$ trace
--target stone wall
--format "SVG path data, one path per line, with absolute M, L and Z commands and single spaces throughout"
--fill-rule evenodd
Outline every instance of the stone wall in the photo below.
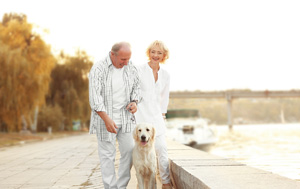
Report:
M 168 140 L 168 150 L 170 165 L 171 179 L 177 189 L 206 189 L 210 188 L 215 189 L 283 189 L 300 189 L 300 182 L 280 176 L 276 174 L 251 167 L 245 165 L 225 158 L 220 157 L 186 146 L 174 141 Z

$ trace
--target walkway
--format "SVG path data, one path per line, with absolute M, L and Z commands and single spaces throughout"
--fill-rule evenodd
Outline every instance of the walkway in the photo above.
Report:
M 104 188 L 101 183 L 101 176 L 98 157 L 96 135 L 83 134 L 83 135 L 67 137 L 17 146 L 4 148 L 0 148 L 0 188 L 7 189 L 61 189 L 65 188 L 72 189 L 80 189 L 89 188 L 98 189 Z M 240 163 L 224 158 L 215 156 L 172 141 L 168 141 L 168 151 L 173 182 L 179 188 L 193 189 L 197 188 L 230 189 L 251 189 L 255 188 L 266 189 L 266 188 L 279 189 L 285 188 L 292 189 L 300 188 L 300 183 L 296 181 L 265 171 L 250 167 Z M 130 189 L 135 189 L 137 184 L 133 167 L 132 172 L 132 178 L 127 188 Z M 118 162 L 120 154 L 117 154 L 116 162 Z M 156 185 L 161 186 L 161 184 Z
M 62 188 L 74 189 L 83 188 L 104 188 L 101 181 L 101 177 L 97 146 L 96 136 L 85 134 L 84 135 L 74 136 L 23 145 L 3 148 L 0 148 L 0 188 L 11 189 L 26 189 L 37 188 L 35 189 Z M 132 170 L 132 178 L 127 189 L 136 188 L 136 181 L 134 167 Z M 118 162 L 120 154 L 117 154 L 117 158 L 116 162 Z

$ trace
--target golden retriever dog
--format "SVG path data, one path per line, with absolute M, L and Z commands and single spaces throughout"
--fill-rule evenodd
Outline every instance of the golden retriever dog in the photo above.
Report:
M 136 127 L 133 133 L 133 137 L 135 141 L 135 145 L 134 147 L 132 156 L 133 160 L 133 164 L 135 168 L 136 172 L 136 175 L 138 183 L 138 188 L 141 189 L 155 189 L 156 187 L 156 173 L 157 163 L 154 143 L 155 135 L 155 129 L 152 124 L 146 123 L 141 123 L 136 125 Z

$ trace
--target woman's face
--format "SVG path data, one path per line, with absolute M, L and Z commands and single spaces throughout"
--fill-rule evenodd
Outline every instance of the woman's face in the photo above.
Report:
M 153 46 L 155 47 L 151 48 L 150 53 L 150 61 L 153 63 L 158 63 L 162 61 L 164 57 L 164 53 L 162 49 L 158 46 Z

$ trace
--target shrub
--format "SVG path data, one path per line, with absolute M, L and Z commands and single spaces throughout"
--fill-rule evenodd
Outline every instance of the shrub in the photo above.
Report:
M 48 128 L 49 127 L 51 126 L 52 127 L 52 131 L 56 131 L 63 130 L 62 124 L 63 124 L 64 117 L 61 109 L 60 106 L 56 105 L 54 106 L 46 106 L 41 109 L 38 116 L 38 120 L 37 131 L 40 132 L 46 132 Z

